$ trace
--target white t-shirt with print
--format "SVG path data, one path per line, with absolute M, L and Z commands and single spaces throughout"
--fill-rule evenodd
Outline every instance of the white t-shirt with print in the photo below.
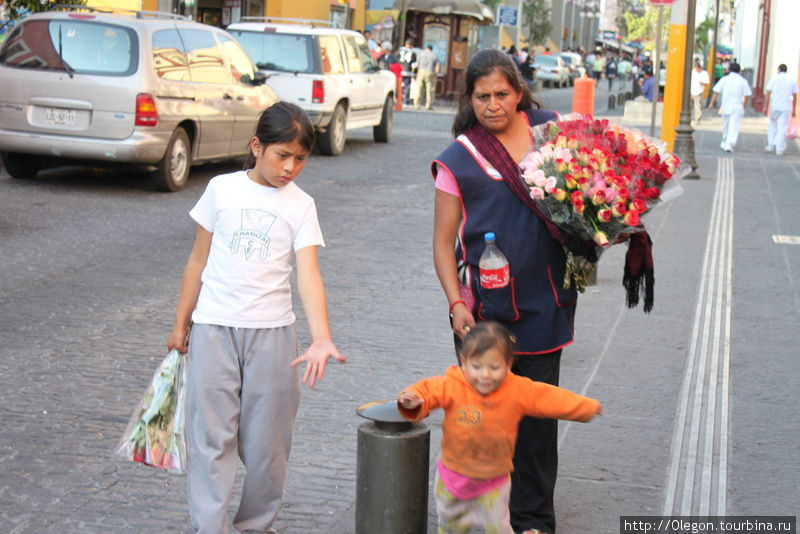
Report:
M 325 246 L 322 235 L 313 198 L 293 183 L 277 188 L 261 185 L 250 180 L 244 170 L 214 177 L 190 214 L 197 223 L 213 234 L 208 260 L 201 277 L 202 285 L 192 320 L 197 323 L 246 328 L 275 328 L 294 324 L 290 281 L 293 253 L 307 246 Z

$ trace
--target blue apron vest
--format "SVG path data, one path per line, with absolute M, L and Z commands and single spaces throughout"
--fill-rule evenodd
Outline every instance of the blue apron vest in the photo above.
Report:
M 495 320 L 505 325 L 517 338 L 516 352 L 520 354 L 534 354 L 554 351 L 572 342 L 577 293 L 574 289 L 566 290 L 562 288 L 565 269 L 565 258 L 562 245 L 550 235 L 544 222 L 514 194 L 504 181 L 494 179 L 487 174 L 465 146 L 456 141 L 433 161 L 433 171 L 435 176 L 437 165 L 443 165 L 453 174 L 461 194 L 465 217 L 459 235 L 460 244 L 456 251 L 457 258 L 466 264 L 466 276 L 476 300 L 476 307 L 472 311 L 477 320 Z M 478 268 L 479 258 L 485 247 L 483 235 L 487 232 L 495 232 L 497 246 L 509 260 L 511 282 L 508 287 L 500 289 L 485 289 L 480 287 Z M 527 112 L 531 125 L 539 124 L 556 118 L 553 112 L 531 110 Z

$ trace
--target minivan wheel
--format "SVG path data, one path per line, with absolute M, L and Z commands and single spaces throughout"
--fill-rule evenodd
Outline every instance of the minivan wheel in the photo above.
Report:
M 191 164 L 191 146 L 188 135 L 184 129 L 179 127 L 175 131 L 170 140 L 165 154 L 163 158 L 159 163 L 156 170 L 152 176 L 154 184 L 159 190 L 173 192 L 180 190 L 186 185 Z
M 346 114 L 343 104 L 338 104 L 335 108 L 330 122 L 325 131 L 318 133 L 318 141 L 319 149 L 322 154 L 332 156 L 341 154 L 344 148 L 346 135 Z
M 393 124 L 393 114 L 394 106 L 392 97 L 388 94 L 382 112 L 380 124 L 373 127 L 373 137 L 376 142 L 388 143 L 391 139 L 391 135 Z
M 2 152 L 2 158 L 3 166 L 10 176 L 17 179 L 30 178 L 34 177 L 41 168 L 41 166 L 33 156 L 23 154 Z

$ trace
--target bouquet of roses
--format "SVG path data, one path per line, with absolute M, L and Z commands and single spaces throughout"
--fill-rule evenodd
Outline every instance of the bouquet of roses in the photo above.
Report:
M 568 262 L 563 287 L 568 288 L 574 284 L 579 291 L 583 291 L 601 253 L 623 233 L 636 233 L 645 230 L 640 218 L 657 203 L 678 195 L 682 191 L 678 181 L 689 170 L 677 157 L 667 152 L 664 147 L 635 130 L 622 127 L 584 115 L 573 115 L 535 127 L 533 131 L 537 149 L 526 156 L 521 164 L 523 180 L 539 210 L 567 236 L 564 242 Z
M 185 355 L 173 349 L 161 363 L 137 408 L 133 414 L 115 453 L 121 457 L 153 467 L 162 468 L 174 473 L 183 473 L 186 465 L 186 447 L 184 430 L 185 426 L 184 409 L 186 371 L 185 366 Z

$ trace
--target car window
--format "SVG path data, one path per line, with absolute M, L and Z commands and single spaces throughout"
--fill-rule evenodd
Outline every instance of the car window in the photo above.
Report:
M 558 63 L 557 58 L 552 56 L 547 56 L 541 55 L 543 56 L 537 56 L 535 62 L 542 64 L 551 65 L 557 65 Z
M 228 83 L 232 82 L 232 76 L 223 59 L 222 53 L 210 31 L 180 29 L 179 33 L 186 48 L 192 82 L 209 83 Z
M 364 71 L 371 72 L 378 70 L 378 64 L 371 52 L 365 39 L 359 36 L 355 38 L 362 60 Z
M 346 34 L 343 39 L 348 68 L 349 72 L 363 72 L 362 59 L 359 49 L 352 36 Z
M 222 49 L 230 63 L 231 71 L 235 81 L 238 83 L 248 83 L 254 79 L 255 75 L 255 70 L 252 62 L 247 54 L 235 40 L 223 34 L 218 35 L 220 40 Z
M 288 72 L 309 73 L 314 73 L 314 64 L 313 55 L 314 45 L 312 36 L 269 32 L 262 32 L 240 31 L 229 29 L 229 31 L 246 51 L 258 68 Z
M 166 80 L 191 81 L 188 64 L 183 43 L 182 43 L 177 30 L 162 30 L 154 32 L 152 37 L 153 57 L 153 64 L 155 72 L 158 77 Z
M 322 69 L 323 74 L 341 74 L 345 72 L 341 49 L 338 37 L 334 35 L 320 35 L 319 40 Z
M 115 76 L 131 75 L 135 71 L 138 61 L 138 43 L 135 33 L 131 29 L 116 25 L 89 21 L 51 19 L 49 20 L 32 20 L 17 26 L 5 42 L 0 56 L 0 60 L 4 65 L 49 70 L 64 70 L 84 74 L 95 74 Z
M 572 58 L 568 56 L 562 56 L 563 61 L 568 65 L 572 63 Z

